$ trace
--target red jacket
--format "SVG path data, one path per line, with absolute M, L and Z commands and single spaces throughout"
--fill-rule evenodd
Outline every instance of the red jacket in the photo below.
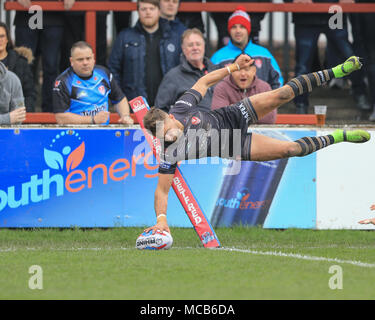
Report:
M 270 85 L 266 82 L 260 79 L 255 76 L 254 80 L 250 87 L 244 90 L 240 89 L 235 83 L 231 75 L 229 75 L 216 85 L 214 92 L 211 107 L 212 111 L 213 110 L 233 104 L 247 97 L 263 92 L 270 91 L 271 89 Z M 275 110 L 271 112 L 262 118 L 258 120 L 257 124 L 275 124 L 277 112 L 275 108 Z

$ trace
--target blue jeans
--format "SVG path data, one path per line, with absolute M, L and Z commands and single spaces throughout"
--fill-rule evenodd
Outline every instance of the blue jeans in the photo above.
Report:
M 346 29 L 331 29 L 327 26 L 315 26 L 295 25 L 296 53 L 296 60 L 295 75 L 296 77 L 300 75 L 310 73 L 319 70 L 311 70 L 314 54 L 317 47 L 317 41 L 321 33 L 325 34 L 330 45 L 335 48 L 335 52 L 340 53 L 339 61 L 343 61 L 354 54 L 353 49 L 348 39 L 348 34 Z M 308 96 L 309 95 L 305 94 L 295 98 L 294 101 L 297 104 L 309 105 Z M 326 66 L 330 68 L 335 66 Z
M 63 26 L 44 26 L 42 30 L 37 29 L 33 30 L 28 27 L 16 26 L 15 34 L 16 36 L 16 46 L 24 46 L 30 48 L 32 51 L 35 58 L 37 55 L 37 51 L 40 52 L 42 59 L 43 81 L 42 90 L 42 112 L 52 112 L 52 91 L 55 80 L 58 75 L 60 49 L 63 33 Z

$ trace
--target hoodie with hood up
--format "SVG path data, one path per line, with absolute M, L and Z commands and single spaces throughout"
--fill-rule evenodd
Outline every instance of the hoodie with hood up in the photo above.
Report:
M 7 69 L 4 64 L 0 62 L 0 125 L 5 125 L 10 124 L 10 117 L 9 113 L 19 107 L 24 107 L 24 98 L 21 83 L 17 75 Z
M 212 110 L 231 105 L 238 102 L 243 99 L 259 93 L 265 92 L 271 90 L 271 86 L 266 82 L 260 79 L 256 75 L 253 81 L 249 88 L 243 89 L 245 90 L 239 88 L 234 81 L 233 77 L 230 74 L 215 86 L 212 102 Z M 277 111 L 274 110 L 265 116 L 258 120 L 257 124 L 274 124 L 276 120 Z

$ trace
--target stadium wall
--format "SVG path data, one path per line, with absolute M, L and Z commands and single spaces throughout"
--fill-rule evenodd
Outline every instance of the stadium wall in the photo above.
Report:
M 157 164 L 139 126 L 127 128 L 111 126 L 103 128 L 71 127 L 63 128 L 54 126 L 43 128 L 25 126 L 18 128 L 0 128 L 0 141 L 3 155 L 0 159 L 0 227 L 22 228 L 27 227 L 103 227 L 146 226 L 154 223 L 153 197 L 157 182 Z M 264 228 L 359 229 L 357 221 L 367 217 L 372 200 L 372 183 L 375 177 L 370 165 L 374 157 L 374 141 L 361 145 L 339 144 L 303 158 L 292 158 L 286 161 L 278 161 L 241 163 L 239 175 L 230 174 L 234 163 L 217 158 L 196 160 L 181 164 L 181 169 L 204 212 L 214 226 L 230 226 L 236 224 L 262 224 Z M 295 140 L 301 137 L 326 134 L 333 130 L 329 129 L 322 131 L 315 128 L 275 128 L 257 127 L 254 131 L 281 139 Z M 170 226 L 191 227 L 190 222 L 172 189 L 169 196 L 168 215 Z

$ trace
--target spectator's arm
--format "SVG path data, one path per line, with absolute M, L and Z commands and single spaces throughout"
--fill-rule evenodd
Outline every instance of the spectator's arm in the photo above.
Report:
M 119 123 L 126 124 L 133 124 L 133 120 L 132 119 L 130 116 L 130 109 L 128 101 L 126 97 L 124 97 L 119 103 L 115 105 L 115 107 L 117 112 L 120 116 Z
M 277 62 L 270 52 L 269 53 L 270 64 L 269 71 L 268 80 L 265 82 L 268 82 L 271 86 L 272 89 L 276 89 L 281 87 L 284 83 L 283 77 L 279 66 Z
M 21 82 L 17 75 L 11 72 L 10 71 L 11 91 L 10 110 L 10 111 L 14 110 L 18 108 L 25 107 L 24 100 L 24 96 L 23 94 Z
M 105 111 L 101 111 L 94 116 L 83 116 L 69 112 L 57 113 L 55 114 L 56 120 L 58 124 L 99 124 L 106 123 L 109 117 L 109 112 Z
M 0 125 L 9 125 L 10 123 L 10 113 L 8 112 L 9 113 L 0 114 Z
M 117 37 L 114 44 L 109 58 L 108 65 L 109 69 L 113 75 L 114 78 L 121 87 L 123 87 L 121 84 L 122 65 L 123 53 L 123 48 L 122 33 L 120 33 Z
M 24 95 L 25 100 L 25 104 L 27 112 L 32 112 L 35 110 L 36 96 L 36 90 L 35 90 L 33 77 L 31 69 L 29 65 L 25 64 L 24 76 L 23 79 L 20 79 L 22 83 L 22 87 Z
M 18 77 L 13 73 L 9 71 L 10 76 L 11 94 L 11 98 L 9 104 L 9 113 L 7 113 L 0 115 L 0 124 L 9 124 L 22 123 L 26 118 L 26 110 L 24 104 L 24 100 L 21 83 Z
M 56 120 L 58 124 L 92 124 L 92 117 L 90 116 L 83 116 L 76 114 L 68 112 L 64 112 L 62 113 L 57 113 L 55 114 Z

